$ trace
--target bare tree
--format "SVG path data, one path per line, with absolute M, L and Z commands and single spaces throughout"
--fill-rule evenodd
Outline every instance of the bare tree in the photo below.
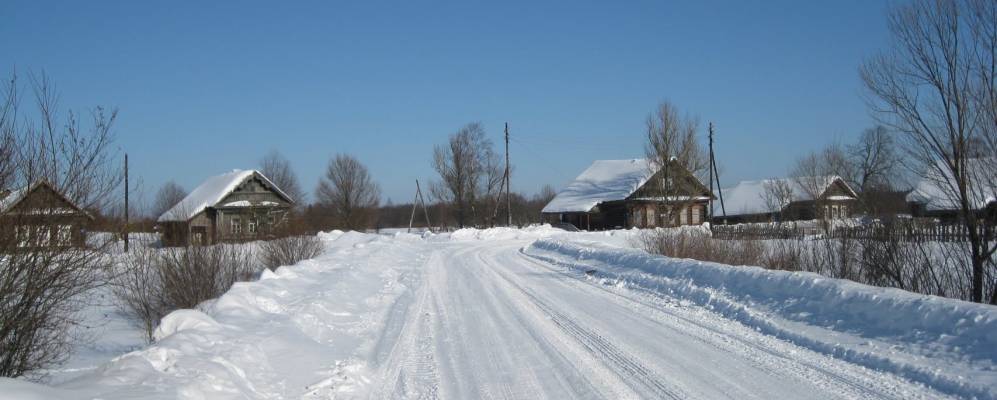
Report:
M 849 177 L 849 182 L 863 193 L 875 190 L 891 190 L 895 188 L 900 172 L 901 161 L 896 151 L 896 143 L 885 126 L 880 125 L 864 130 L 857 143 L 848 146 L 847 148 L 854 172 L 853 176 Z
M 709 161 L 706 151 L 700 144 L 697 137 L 699 125 L 697 118 L 682 115 L 674 104 L 666 101 L 661 103 L 655 111 L 647 117 L 645 150 L 646 156 L 652 163 L 652 168 L 658 169 L 659 182 L 653 186 L 654 196 L 664 199 L 671 204 L 658 211 L 669 221 L 675 220 L 674 216 L 693 204 L 696 200 L 694 194 L 698 189 L 697 181 L 689 178 L 685 171 L 702 181 L 707 170 Z
M 154 212 L 154 217 L 158 217 L 181 202 L 188 194 L 183 187 L 171 180 L 165 183 L 159 190 L 156 195 L 153 212 Z
M 479 186 L 484 175 L 489 183 L 497 176 L 490 166 L 494 167 L 498 163 L 491 163 L 489 154 L 494 156 L 491 141 L 485 137 L 485 131 L 480 123 L 469 123 L 449 137 L 447 145 L 434 147 L 433 166 L 442 180 L 431 185 L 431 193 L 439 200 L 452 204 L 456 214 L 456 222 L 459 227 L 464 227 L 469 221 L 469 216 L 473 217 L 476 211 L 474 207 L 480 193 Z
M 103 276 L 109 265 L 105 254 L 109 241 L 89 240 L 83 248 L 69 247 L 69 241 L 87 239 L 65 224 L 62 200 L 36 197 L 32 201 L 21 200 L 16 211 L 12 209 L 0 216 L 0 349 L 0 376 L 16 377 L 20 376 L 39 377 L 39 371 L 65 360 L 79 341 L 81 329 L 81 311 L 89 305 L 88 293 L 104 283 Z M 58 120 L 54 89 L 43 74 L 31 82 L 38 111 L 29 113 L 19 109 L 17 79 L 13 76 L 0 101 L 0 152 L 9 152 L 0 158 L 0 177 L 8 188 L 29 188 L 41 180 L 46 180 L 80 206 L 99 209 L 111 199 L 121 181 L 120 164 L 114 157 L 112 127 L 115 113 L 106 114 L 100 107 L 93 112 L 90 126 L 83 130 L 72 111 L 65 120 Z M 14 194 L 0 193 L 0 198 Z M 12 144 L 14 150 L 5 147 Z
M 277 150 L 273 150 L 260 160 L 260 172 L 265 176 L 270 179 L 273 183 L 294 200 L 294 206 L 299 207 L 304 204 L 305 194 L 300 185 L 296 175 L 288 160 L 281 155 Z
M 783 179 L 773 179 L 763 182 L 763 188 L 762 199 L 768 210 L 770 210 L 777 216 L 777 222 L 781 223 L 784 218 L 783 213 L 784 209 L 789 203 L 793 201 L 793 190 L 790 181 Z
M 102 107 L 97 107 L 90 111 L 88 128 L 81 127 L 79 116 L 70 109 L 64 122 L 59 120 L 57 91 L 46 75 L 42 74 L 31 76 L 31 84 L 36 102 L 39 119 L 36 123 L 25 123 L 20 130 L 18 151 L 20 184 L 30 183 L 42 179 L 48 180 L 62 193 L 77 204 L 86 209 L 102 209 L 110 202 L 116 190 L 123 181 L 123 171 L 115 150 L 112 145 L 115 139 L 112 128 L 117 116 L 117 110 L 106 110 Z
M 533 201 L 539 203 L 542 207 L 552 201 L 557 194 L 553 186 L 549 184 L 544 184 L 539 192 L 535 196 Z
M 347 229 L 359 230 L 368 227 L 380 200 L 380 188 L 372 179 L 366 167 L 352 156 L 344 154 L 337 154 L 328 164 L 324 178 L 320 179 L 316 192 L 317 201 L 331 210 L 338 224 Z
M 990 0 L 940 1 L 916 0 L 909 4 L 893 8 L 889 18 L 889 27 L 893 40 L 890 50 L 866 61 L 860 68 L 860 74 L 870 94 L 869 104 L 883 124 L 900 133 L 909 159 L 913 160 L 926 177 L 933 177 L 952 203 L 958 205 L 960 221 L 969 232 L 969 255 L 972 265 L 972 301 L 985 301 L 984 278 L 995 275 L 985 270 L 997 247 L 993 218 L 980 218 L 977 213 L 978 199 L 997 184 L 997 165 L 993 162 L 997 140 L 997 84 L 997 3 Z M 997 290 L 986 300 L 997 304 Z M 982 159 L 983 167 L 973 168 L 974 159 Z M 973 148 L 974 144 L 984 143 L 985 149 Z

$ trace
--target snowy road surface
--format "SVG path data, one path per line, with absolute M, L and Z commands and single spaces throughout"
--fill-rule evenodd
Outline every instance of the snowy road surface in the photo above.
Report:
M 760 334 L 709 313 L 665 301 L 656 303 L 640 296 L 618 293 L 570 275 L 518 252 L 526 243 L 480 243 L 440 246 L 426 260 L 422 279 L 390 355 L 378 365 L 375 398 L 608 398 L 684 399 L 689 398 L 903 398 L 931 394 L 892 377 L 822 356 Z
M 345 398 L 398 399 L 631 399 L 914 398 L 995 397 L 988 383 L 996 381 L 991 352 L 977 359 L 946 351 L 943 344 L 931 342 L 932 359 L 919 352 L 912 357 L 940 371 L 930 376 L 869 367 L 893 360 L 889 350 L 869 356 L 833 357 L 816 346 L 765 333 L 756 326 L 699 304 L 693 297 L 621 282 L 594 260 L 589 274 L 526 251 L 536 237 L 515 234 L 482 240 L 400 235 L 396 237 L 340 233 L 324 236 L 327 252 L 318 258 L 265 274 L 259 282 L 241 283 L 202 311 L 182 310 L 163 319 L 155 344 L 115 359 L 78 378 L 47 387 L 0 379 L 0 398 L 145 398 L 322 399 Z M 955 369 L 960 378 L 972 378 L 977 387 L 944 384 L 945 372 Z M 990 324 L 994 314 L 970 307 Z

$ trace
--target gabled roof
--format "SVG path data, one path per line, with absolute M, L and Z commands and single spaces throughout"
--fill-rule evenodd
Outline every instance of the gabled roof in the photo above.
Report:
M 600 203 L 610 201 L 624 200 L 647 182 L 658 170 L 657 166 L 652 162 L 646 159 L 630 159 L 626 160 L 597 160 L 556 195 L 544 208 L 541 212 L 548 213 L 575 212 L 587 212 Z
M 45 187 L 60 198 L 74 210 L 83 214 L 92 219 L 93 217 L 74 203 L 54 187 L 46 180 L 40 179 L 29 185 L 5 193 L 0 190 L 0 214 L 4 214 L 8 212 L 22 201 L 27 198 L 29 194 L 41 187 Z
M 182 200 L 158 218 L 158 222 L 171 222 L 187 221 L 210 207 L 214 207 L 240 185 L 255 175 L 273 189 L 275 193 L 289 202 L 295 202 L 291 198 L 259 171 L 253 170 L 237 170 L 208 178 Z
M 958 200 L 954 195 L 954 190 L 947 186 L 947 182 L 953 182 L 951 172 L 941 159 L 924 173 L 924 177 L 907 196 L 907 201 L 923 204 L 927 210 L 932 211 L 957 210 L 961 208 Z M 997 201 L 997 163 L 997 159 L 989 158 L 967 159 L 967 171 L 971 183 L 975 183 L 975 186 L 970 188 L 970 205 L 975 211 L 984 208 L 989 204 Z
M 782 210 L 788 203 L 781 204 L 778 209 L 773 209 L 775 205 L 769 203 L 765 200 L 766 187 L 773 185 L 783 185 L 791 190 L 789 202 L 806 201 L 815 200 L 810 192 L 804 188 L 800 181 L 814 182 L 816 187 L 823 187 L 818 196 L 820 196 L 836 183 L 840 183 L 852 198 L 857 198 L 857 195 L 843 179 L 836 175 L 823 176 L 792 178 L 783 178 L 749 181 L 743 181 L 732 187 L 722 189 L 723 198 L 726 215 L 731 216 L 774 213 Z

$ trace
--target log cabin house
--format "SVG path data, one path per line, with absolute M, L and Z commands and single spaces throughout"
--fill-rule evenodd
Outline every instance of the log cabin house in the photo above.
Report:
M 16 190 L 0 190 L 0 248 L 52 248 L 83 247 L 86 242 L 86 228 L 94 219 L 91 215 L 72 202 L 47 181 L 39 180 L 32 184 Z
M 726 216 L 716 215 L 719 211 L 715 203 L 714 223 L 743 223 L 793 221 L 823 219 L 839 219 L 851 217 L 857 206 L 858 194 L 839 176 L 818 176 L 806 177 L 743 181 L 730 188 L 722 189 L 722 195 Z
M 554 224 L 570 224 L 580 229 L 595 230 L 662 227 L 701 224 L 707 220 L 707 206 L 712 194 L 700 181 L 673 159 L 669 162 L 668 174 L 674 178 L 671 193 L 664 196 L 662 188 L 666 180 L 665 171 L 654 162 L 644 159 L 623 160 L 597 160 L 555 196 L 542 210 L 542 222 Z
M 255 170 L 234 170 L 228 173 L 212 177 L 205 181 L 180 202 L 158 218 L 157 225 L 162 235 L 162 241 L 165 246 L 207 245 L 222 242 L 234 242 L 260 239 L 271 237 L 276 229 L 286 223 L 288 213 L 294 202 L 290 197 L 260 172 Z

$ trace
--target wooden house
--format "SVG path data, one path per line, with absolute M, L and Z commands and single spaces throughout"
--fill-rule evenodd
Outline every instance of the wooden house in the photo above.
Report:
M 86 242 L 85 228 L 93 221 L 93 217 L 70 200 L 44 179 L 16 190 L 0 190 L 0 248 L 46 248 L 83 247 Z
M 952 190 L 949 186 L 949 182 L 955 182 L 951 178 L 951 173 L 941 160 L 939 163 L 929 168 L 906 198 L 910 206 L 913 216 L 935 218 L 950 222 L 961 219 L 961 207 L 958 198 L 952 195 Z M 966 174 L 969 184 L 967 190 L 969 201 L 968 206 L 978 218 L 997 219 L 997 159 L 989 158 L 967 159 L 966 166 Z
M 257 170 L 234 170 L 228 173 L 212 177 L 205 181 L 180 202 L 158 218 L 157 225 L 162 235 L 163 244 L 168 246 L 205 245 L 221 242 L 245 241 L 271 237 L 278 228 L 287 223 L 287 215 L 294 201 L 270 180 Z
M 662 169 L 657 163 L 644 159 L 624 160 L 597 160 L 555 196 L 542 210 L 542 221 L 553 224 L 566 223 L 585 230 L 594 230 L 661 227 L 700 224 L 707 220 L 707 205 L 712 195 L 704 185 L 676 161 L 671 159 L 667 169 Z M 670 184 L 671 192 L 665 196 L 663 188 L 666 182 Z
M 741 223 L 850 218 L 857 207 L 858 194 L 839 176 L 817 176 L 761 180 L 755 181 L 743 181 L 730 188 L 722 189 L 723 204 L 726 215 L 722 217 L 718 203 L 714 205 L 714 222 Z

